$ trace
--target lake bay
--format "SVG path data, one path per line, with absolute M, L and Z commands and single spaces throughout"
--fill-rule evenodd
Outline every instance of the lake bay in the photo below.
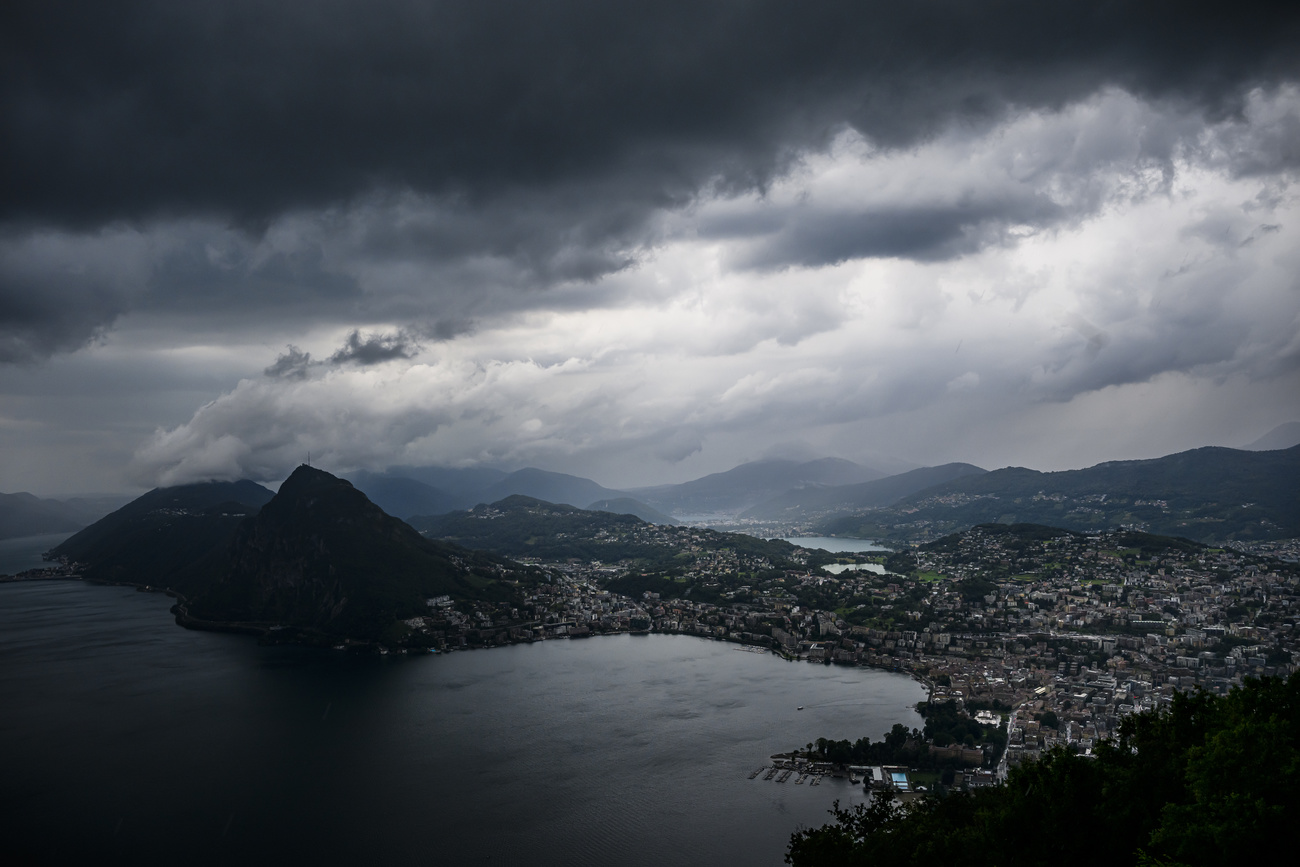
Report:
M 0 853 L 45 863 L 220 864 L 319 863 L 780 864 L 790 833 L 798 827 L 826 822 L 831 801 L 861 801 L 862 789 L 830 778 L 817 787 L 747 779 L 772 754 L 824 737 L 878 739 L 896 722 L 920 727 L 913 705 L 926 697 L 920 684 L 894 673 L 788 662 L 723 643 L 680 636 L 610 636 L 423 657 L 381 658 L 289 647 L 259 647 L 251 637 L 188 631 L 173 625 L 168 597 L 69 581 L 0 584 Z

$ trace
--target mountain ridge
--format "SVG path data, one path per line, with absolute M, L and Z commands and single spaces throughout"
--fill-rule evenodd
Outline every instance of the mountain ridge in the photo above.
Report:
M 400 621 L 426 612 L 428 598 L 446 595 L 458 600 L 505 601 L 512 593 L 502 578 L 523 576 L 523 570 L 495 558 L 424 538 L 407 523 L 386 513 L 350 483 L 321 470 L 300 465 L 282 485 L 274 498 L 238 527 L 229 545 L 228 568 L 188 606 L 188 615 L 208 620 L 266 622 L 322 634 L 377 640 L 397 638 Z
M 124 504 L 124 498 L 115 496 L 74 497 L 63 500 L 38 497 L 26 491 L 10 494 L 0 493 L 0 540 L 35 535 L 77 531 L 110 513 Z
M 739 517 L 746 519 L 788 520 L 801 517 L 808 512 L 886 506 L 917 492 L 962 476 L 984 474 L 986 470 L 967 463 L 951 463 L 934 467 L 924 467 L 898 474 L 856 484 L 791 490 L 745 511 Z
M 820 531 L 868 538 L 910 540 L 927 539 L 981 523 L 1037 523 L 1079 531 L 1126 528 L 1209 542 L 1262 540 L 1300 536 L 1300 445 L 1289 449 L 1257 452 L 1217 447 L 1205 447 L 1152 459 L 1104 462 L 1088 468 L 1045 473 L 1021 467 L 1007 467 L 979 475 L 966 476 L 910 495 L 887 508 L 861 514 L 828 518 L 819 525 Z
M 408 637 L 402 621 L 427 612 L 427 599 L 446 595 L 454 600 L 496 604 L 515 598 L 519 586 L 537 578 L 537 571 L 490 555 L 427 539 L 406 523 L 384 512 L 349 482 L 318 469 L 300 465 L 274 493 L 250 481 L 202 483 L 155 489 L 74 535 L 50 552 L 86 580 L 142 586 L 169 591 L 182 597 L 175 610 L 181 625 L 252 632 L 314 643 L 337 640 L 402 642 Z
M 844 484 L 868 481 L 885 477 L 880 471 L 838 458 L 824 458 L 805 462 L 781 459 L 746 462 L 726 471 L 710 474 L 684 483 L 633 489 L 629 494 L 659 510 L 675 515 L 706 513 L 738 513 L 801 485 L 826 486 L 836 482 Z
M 77 564 L 81 574 L 92 580 L 165 586 L 185 594 L 200 584 L 204 563 L 225 543 L 240 521 L 257 511 L 275 495 L 271 491 L 249 480 L 234 482 L 205 482 L 152 490 L 76 533 L 49 552 L 54 558 Z

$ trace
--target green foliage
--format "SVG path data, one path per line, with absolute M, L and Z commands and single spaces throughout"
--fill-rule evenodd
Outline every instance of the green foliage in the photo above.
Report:
M 797 552 L 812 567 L 835 559 L 827 552 L 807 552 L 781 540 L 764 540 L 750 535 L 672 526 L 653 527 L 632 515 L 585 510 L 515 494 L 492 505 L 438 516 L 412 519 L 412 524 L 426 536 L 509 557 L 532 557 L 548 560 L 600 561 L 604 563 L 625 562 L 641 573 L 666 573 L 691 567 L 704 554 L 726 550 L 744 558 L 765 558 L 777 569 L 802 565 L 794 561 Z
M 911 575 L 917 568 L 917 560 L 914 552 L 909 549 L 892 553 L 885 558 L 884 565 L 887 572 L 898 575 Z
M 829 740 L 825 738 L 818 738 L 813 746 L 818 759 L 838 764 L 916 764 L 924 760 L 927 748 L 922 740 L 920 731 L 909 730 L 900 723 L 894 725 L 881 742 L 872 743 L 868 737 L 863 737 L 854 742 L 846 740 Z
M 614 593 L 639 598 L 646 592 L 658 593 L 664 600 L 682 598 L 690 585 L 685 582 L 675 580 L 671 575 L 645 574 L 632 572 L 611 580 L 605 584 L 606 589 Z
M 923 733 L 925 737 L 933 741 L 935 746 L 942 747 L 955 743 L 978 744 L 992 744 L 1000 748 L 1006 744 L 1006 733 L 998 726 L 989 726 L 983 725 L 960 711 L 954 701 L 925 703 L 923 713 L 926 721 Z
M 1100 744 L 1093 757 L 1079 756 L 1058 748 L 1038 760 L 1014 768 L 1005 784 L 969 793 L 922 799 L 900 807 L 883 798 L 845 810 L 835 804 L 833 824 L 794 833 L 785 860 L 800 867 L 867 864 L 928 865 L 949 861 L 973 867 L 1042 864 L 1064 867 L 1091 865 L 1184 864 L 1193 867 L 1229 867 L 1265 842 L 1287 840 L 1300 805 L 1300 673 L 1286 679 L 1251 679 L 1221 699 L 1204 692 L 1177 695 L 1169 708 L 1126 717 L 1117 740 Z M 1105 833 L 1089 833 L 1087 846 L 1079 843 L 1080 830 Z

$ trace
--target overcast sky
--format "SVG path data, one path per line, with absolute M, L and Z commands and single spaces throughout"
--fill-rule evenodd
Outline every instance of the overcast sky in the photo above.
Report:
M 684 480 L 763 456 L 840 456 L 889 469 L 951 461 L 1061 469 L 1213 445 L 1244 445 L 1300 411 L 1300 17 L 1277 3 L 1105 2 L 534 2 L 10 2 L 0 12 L 0 490 L 59 495 L 239 476 L 275 482 L 306 457 L 335 472 L 402 464 L 533 466 L 578 473 L 614 487 Z

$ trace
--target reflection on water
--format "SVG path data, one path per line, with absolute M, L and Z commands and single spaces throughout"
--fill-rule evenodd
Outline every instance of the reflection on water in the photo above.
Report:
M 884 551 L 890 550 L 868 540 L 864 540 L 839 537 L 785 537 L 784 540 L 798 546 L 811 549 L 821 549 L 832 553 Z
M 868 564 L 832 564 L 821 567 L 824 570 L 833 574 L 838 574 L 847 571 L 866 571 L 884 575 L 886 571 L 884 565 L 867 563 Z
M 260 647 L 246 636 L 191 632 L 172 624 L 167 597 L 69 581 L 0 585 L 0 810 L 5 817 L 5 848 L 39 863 L 205 864 L 464 862 L 552 864 L 780 864 L 789 835 L 797 826 L 824 823 L 831 802 L 861 800 L 861 789 L 833 779 L 816 788 L 747 778 L 770 754 L 822 738 L 878 738 L 896 722 L 922 724 L 912 705 L 925 697 L 922 688 L 902 675 L 791 662 L 687 636 L 625 636 L 551 642 L 442 656 L 378 659 L 328 651 Z

